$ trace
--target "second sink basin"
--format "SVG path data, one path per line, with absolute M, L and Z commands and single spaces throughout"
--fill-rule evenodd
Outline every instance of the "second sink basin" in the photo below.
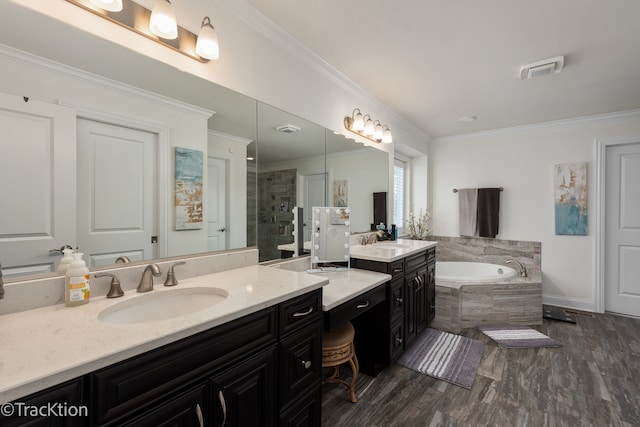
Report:
M 183 288 L 166 291 L 152 291 L 128 300 L 120 302 L 100 312 L 97 317 L 101 322 L 115 324 L 130 324 L 143 323 L 164 320 L 191 314 L 211 307 L 225 300 L 228 296 L 228 292 L 219 288 L 195 287 L 193 288 Z

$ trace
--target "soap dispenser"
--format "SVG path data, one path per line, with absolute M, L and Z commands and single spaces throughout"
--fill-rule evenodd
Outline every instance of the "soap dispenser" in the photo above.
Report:
M 65 248 L 61 251 L 63 252 L 63 256 L 56 270 L 58 272 L 66 272 L 68 269 L 70 265 L 73 260 L 73 249 L 69 248 Z
M 90 273 L 83 259 L 83 253 L 73 253 L 73 260 L 70 264 L 66 272 L 65 281 L 65 305 L 71 307 L 85 304 L 89 302 L 90 294 Z

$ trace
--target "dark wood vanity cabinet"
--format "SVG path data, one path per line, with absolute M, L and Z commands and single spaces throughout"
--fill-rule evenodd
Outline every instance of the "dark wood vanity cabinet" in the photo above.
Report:
M 68 417 L 43 419 L 41 425 L 59 425 L 202 426 L 207 425 L 242 426 L 320 425 L 321 386 L 322 289 L 303 295 L 153 350 L 19 400 L 33 404 L 62 401 L 69 405 L 86 404 L 89 416 L 76 418 Z M 0 425 L 24 425 L 24 420 L 0 419 Z
M 386 357 L 388 363 L 395 361 L 413 342 L 435 316 L 435 246 L 410 255 L 402 259 L 387 263 L 383 262 L 351 258 L 351 267 L 391 274 L 392 278 L 388 285 L 387 296 L 387 317 L 385 330 L 388 337 L 388 347 Z M 358 334 L 358 328 L 356 328 L 356 338 Z

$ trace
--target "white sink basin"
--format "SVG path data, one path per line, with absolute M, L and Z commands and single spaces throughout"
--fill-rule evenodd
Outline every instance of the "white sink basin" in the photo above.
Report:
M 98 318 L 101 322 L 115 324 L 132 324 L 159 321 L 186 315 L 207 309 L 225 300 L 228 296 L 228 292 L 218 288 L 182 288 L 166 291 L 151 291 L 131 299 L 117 303 L 99 313 Z

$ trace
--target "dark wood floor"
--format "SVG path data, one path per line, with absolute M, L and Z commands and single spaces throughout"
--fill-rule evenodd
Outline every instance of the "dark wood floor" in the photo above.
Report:
M 485 345 L 484 355 L 473 385 L 470 390 L 438 380 L 397 365 L 388 368 L 375 378 L 361 375 L 358 388 L 359 402 L 351 403 L 343 386 L 329 384 L 323 385 L 323 407 L 322 424 L 327 427 L 350 426 L 640 426 L 640 320 L 610 314 L 576 314 L 577 324 L 545 319 L 536 329 L 563 343 L 563 347 L 536 349 L 503 349 L 475 329 L 464 330 L 462 335 L 482 341 Z

